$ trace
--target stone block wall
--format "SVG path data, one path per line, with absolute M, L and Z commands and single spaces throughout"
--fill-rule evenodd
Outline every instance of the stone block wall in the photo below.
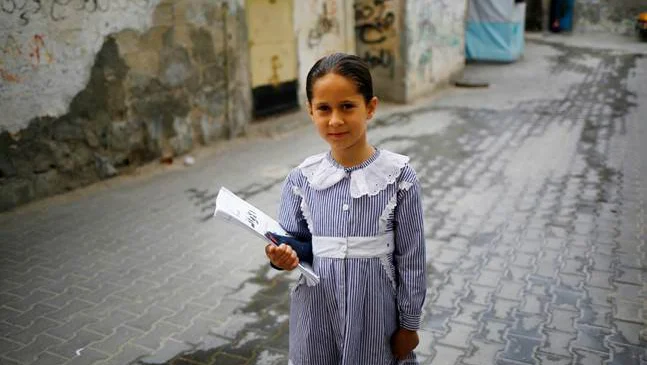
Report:
M 181 155 L 195 146 L 241 134 L 250 118 L 251 108 L 244 10 L 237 1 L 183 0 L 118 0 L 104 1 L 4 0 L 0 20 L 3 28 L 0 37 L 0 173 L 0 211 L 37 199 L 77 188 L 114 175 L 120 171 L 155 159 L 163 155 Z

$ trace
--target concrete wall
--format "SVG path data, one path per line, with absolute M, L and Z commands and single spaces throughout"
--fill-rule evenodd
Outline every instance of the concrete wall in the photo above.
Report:
M 647 0 L 576 0 L 574 11 L 574 32 L 595 32 L 597 31 L 621 34 L 634 34 L 635 20 L 638 14 L 647 10 Z M 527 0 L 528 6 L 527 5 L 526 29 L 532 31 L 540 31 L 542 26 L 542 9 L 541 0 Z
M 7 0 L 2 2 L 0 48 L 0 211 L 42 197 L 76 188 L 113 175 L 120 169 L 150 161 L 164 154 L 183 154 L 197 143 L 205 143 L 241 133 L 248 121 L 251 108 L 244 12 L 239 1 L 185 0 L 110 0 L 30 1 Z
M 299 100 L 301 105 L 306 105 L 305 87 L 307 74 L 312 65 L 321 57 L 334 52 L 355 53 L 355 45 L 353 2 L 346 0 L 294 0 L 294 8 L 295 30 L 297 37 L 298 68 L 299 78 Z
M 635 25 L 635 19 L 639 13 L 647 11 L 647 0 L 576 0 L 574 14 L 575 12 L 574 31 L 600 31 L 624 34 L 633 34 Z
M 454 74 L 464 67 L 464 24 L 466 12 L 466 0 L 355 0 L 355 11 L 357 46 L 357 54 L 365 59 L 371 67 L 375 82 L 376 95 L 386 100 L 398 102 L 409 102 L 434 90 L 438 85 L 446 82 Z
M 372 74 L 374 78 L 374 89 L 377 96 L 382 99 L 399 102 L 406 102 L 405 72 L 406 64 L 406 41 L 404 35 L 405 10 L 406 0 L 355 0 L 354 6 L 356 38 L 356 54 L 364 59 L 371 67 Z
M 441 84 L 447 83 L 449 79 L 464 68 L 465 60 L 465 21 L 467 5 L 467 0 L 409 0 L 407 4 L 407 77 L 406 81 L 407 95 L 407 100 L 412 100 L 424 95 L 428 94 Z

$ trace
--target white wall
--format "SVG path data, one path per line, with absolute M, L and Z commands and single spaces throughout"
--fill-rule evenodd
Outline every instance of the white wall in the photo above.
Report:
M 331 53 L 338 52 L 355 53 L 355 44 L 353 12 L 353 2 L 345 0 L 294 0 L 294 9 L 295 29 L 297 36 L 298 69 L 299 77 L 299 101 L 302 106 L 306 104 L 305 86 L 307 74 L 313 64 L 320 58 Z
M 467 5 L 467 0 L 408 0 L 406 9 L 407 15 L 406 25 L 407 31 L 407 71 L 406 75 L 407 93 L 407 100 L 412 100 L 430 92 L 439 84 L 446 83 L 453 74 L 459 71 L 464 67 L 465 59 L 465 20 Z
M 26 127 L 33 118 L 41 116 L 59 116 L 65 114 L 73 96 L 83 89 L 89 78 L 89 73 L 97 53 L 103 45 L 105 36 L 128 28 L 143 31 L 151 25 L 153 11 L 160 0 L 99 0 L 95 1 L 71 0 L 64 6 L 54 0 L 4 0 L 0 12 L 0 108 L 0 132 L 5 130 L 15 132 Z

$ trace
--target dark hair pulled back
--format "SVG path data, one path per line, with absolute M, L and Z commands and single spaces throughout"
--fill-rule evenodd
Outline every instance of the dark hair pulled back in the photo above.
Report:
M 372 77 L 367 63 L 357 56 L 343 53 L 333 53 L 318 60 L 312 67 L 308 73 L 306 81 L 306 93 L 309 104 L 312 100 L 314 83 L 320 78 L 330 73 L 333 73 L 351 79 L 356 86 L 359 92 L 367 103 L 374 97 L 373 90 Z

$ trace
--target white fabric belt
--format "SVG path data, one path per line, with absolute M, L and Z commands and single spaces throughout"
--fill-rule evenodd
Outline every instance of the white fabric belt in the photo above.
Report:
M 314 256 L 330 258 L 366 258 L 381 257 L 394 252 L 394 235 L 392 231 L 388 233 L 373 237 L 328 237 L 314 236 L 312 239 L 313 252 Z

